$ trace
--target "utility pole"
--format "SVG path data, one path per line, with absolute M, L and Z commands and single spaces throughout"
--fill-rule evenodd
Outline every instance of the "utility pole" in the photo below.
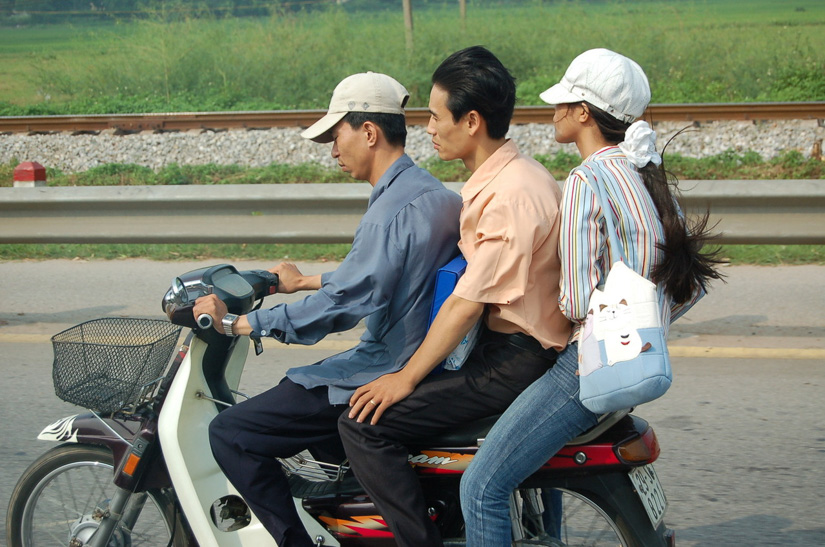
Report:
M 413 49 L 413 20 L 411 0 L 402 0 L 402 4 L 404 16 L 405 33 L 406 41 L 406 45 L 408 53 L 412 53 Z

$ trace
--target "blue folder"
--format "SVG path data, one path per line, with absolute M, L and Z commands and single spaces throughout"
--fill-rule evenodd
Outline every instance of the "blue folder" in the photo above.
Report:
M 429 325 L 431 325 L 443 303 L 452 293 L 459 279 L 463 274 L 466 268 L 467 262 L 462 255 L 458 255 L 444 266 L 438 269 L 436 274 L 434 295 L 429 318 Z
M 462 255 L 458 255 L 444 266 L 438 269 L 436 273 L 435 286 L 434 294 L 429 318 L 428 329 L 431 325 L 439 310 L 445 301 L 452 293 L 459 279 L 463 274 L 466 268 L 467 263 Z M 443 371 L 444 363 L 443 361 L 429 374 L 438 374 Z

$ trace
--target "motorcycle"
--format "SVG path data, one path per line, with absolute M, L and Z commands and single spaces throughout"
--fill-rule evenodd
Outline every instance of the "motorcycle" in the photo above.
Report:
M 38 438 L 59 443 L 28 467 L 13 490 L 6 520 L 9 547 L 60 545 L 72 547 L 189 546 L 263 546 L 276 544 L 219 469 L 210 452 L 208 424 L 223 409 L 245 396 L 237 391 L 251 342 L 259 354 L 261 342 L 245 337 L 226 337 L 213 329 L 210 316 L 193 317 L 192 308 L 197 297 L 214 292 L 234 314 L 245 314 L 260 307 L 265 297 L 277 291 L 278 277 L 264 270 L 240 271 L 226 264 L 195 270 L 175 279 L 161 302 L 169 321 L 121 318 L 98 319 L 78 325 L 53 337 L 55 357 L 53 375 L 57 395 L 90 411 L 61 419 L 43 429 Z M 661 453 L 655 433 L 645 421 L 626 412 L 604 415 L 598 425 L 566 446 L 512 493 L 510 502 L 514 545 L 574 546 L 674 546 L 676 536 L 662 521 L 668 503 L 652 464 Z M 317 546 L 394 546 L 392 533 L 345 463 L 321 462 L 304 452 L 296 457 L 272 461 L 287 473 L 297 510 Z M 464 545 L 458 481 L 497 417 L 492 417 L 449 432 L 411 449 L 409 461 L 419 475 L 433 517 L 447 546 Z M 178 346 L 182 329 L 188 333 Z

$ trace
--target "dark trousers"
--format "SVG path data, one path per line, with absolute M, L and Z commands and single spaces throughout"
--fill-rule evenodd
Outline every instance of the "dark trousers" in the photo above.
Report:
M 549 369 L 555 361 L 555 353 L 525 348 L 525 344 L 496 333 L 485 331 L 464 366 L 458 371 L 448 371 L 425 378 L 410 396 L 389 408 L 374 427 L 367 422 L 359 424 L 345 413 L 339 418 L 339 431 L 352 468 L 392 531 L 400 547 L 426 547 L 443 545 L 438 530 L 428 514 L 423 492 L 413 469 L 408 462 L 408 444 L 419 443 L 428 437 L 462 424 L 503 412 L 520 393 Z
M 222 470 L 279 545 L 285 547 L 303 547 L 313 545 L 296 511 L 286 478 L 276 457 L 287 458 L 309 448 L 316 459 L 331 462 L 342 462 L 345 456 L 337 430 L 338 417 L 348 406 L 329 404 L 327 387 L 307 389 L 285 378 L 278 386 L 223 411 L 211 422 L 209 429 L 212 452 Z

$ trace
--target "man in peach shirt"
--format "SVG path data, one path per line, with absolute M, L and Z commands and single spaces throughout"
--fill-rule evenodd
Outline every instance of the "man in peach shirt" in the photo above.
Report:
M 353 470 L 393 532 L 398 545 L 413 547 L 440 546 L 442 542 L 413 469 L 408 465 L 408 444 L 451 429 L 460 424 L 499 414 L 528 386 L 553 366 L 558 352 L 566 346 L 571 326 L 558 307 L 560 265 L 557 252 L 559 228 L 558 207 L 561 192 L 551 174 L 534 160 L 520 154 L 515 144 L 505 138 L 515 103 L 515 81 L 495 55 L 477 45 L 452 54 L 435 70 L 429 106 L 431 118 L 427 129 L 442 160 L 461 159 L 472 174 L 463 188 L 459 248 L 468 262 L 464 275 L 439 311 L 425 340 L 401 371 L 383 376 L 357 390 L 350 400 L 351 410 L 339 418 L 339 429 Z M 461 370 L 429 374 L 454 349 L 480 318 L 484 324 L 477 343 Z

